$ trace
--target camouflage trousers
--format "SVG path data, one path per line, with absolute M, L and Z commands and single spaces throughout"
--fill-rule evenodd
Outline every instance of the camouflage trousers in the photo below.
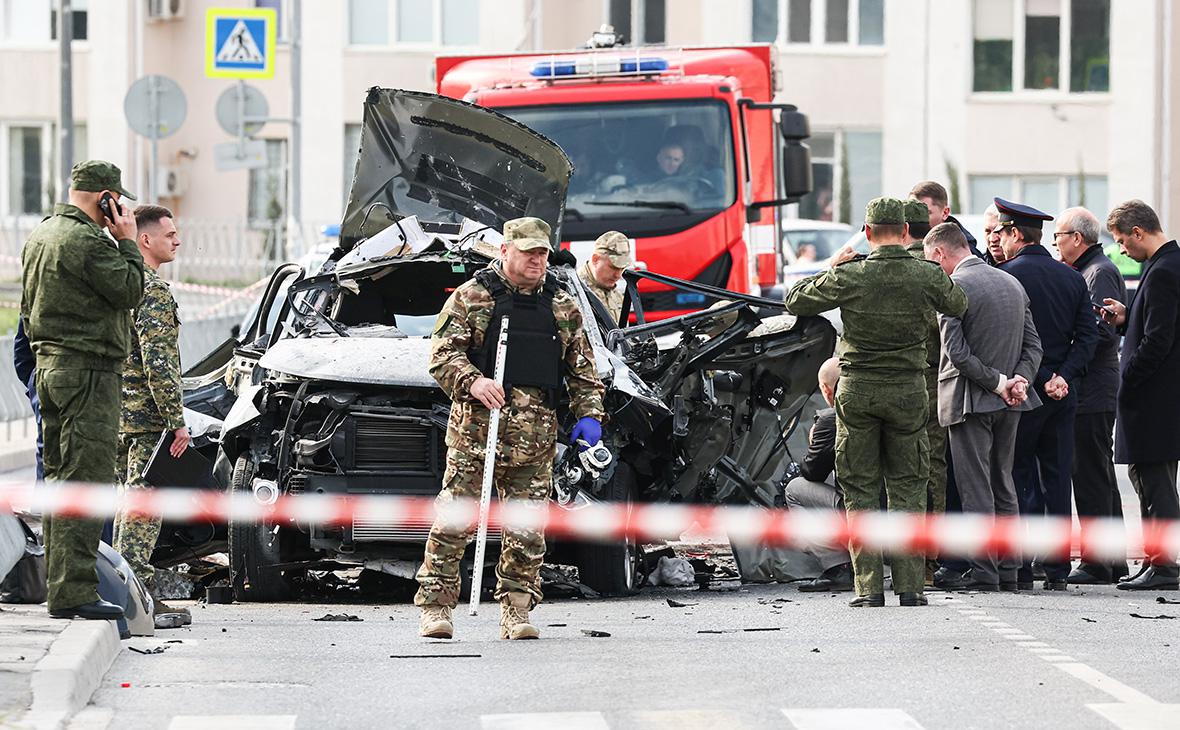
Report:
M 155 570 L 150 561 L 161 527 L 162 518 L 155 516 L 130 515 L 121 511 L 116 517 L 114 523 L 113 546 L 127 561 L 136 575 L 145 586 L 152 587 L 154 583 Z M 160 433 L 120 433 L 116 473 L 120 494 L 131 489 L 146 489 L 150 488 L 140 477 L 160 438 Z
M 926 489 L 929 476 L 929 447 L 926 431 L 928 400 L 924 377 L 916 373 L 912 379 L 872 380 L 847 375 L 840 377 L 836 399 L 837 420 L 836 455 L 836 475 L 843 490 L 850 519 L 858 512 L 879 510 L 880 486 L 883 478 L 889 510 L 921 514 L 926 510 Z M 857 545 L 850 545 L 857 595 L 883 593 L 883 559 L 880 553 L 867 550 Z M 897 593 L 922 591 L 924 583 L 924 556 L 898 556 L 892 558 L 893 589 Z
M 947 471 L 946 450 L 947 430 L 939 424 L 938 418 L 937 387 L 937 371 L 926 370 L 926 383 L 929 402 L 926 426 L 926 432 L 929 445 L 929 461 L 930 467 L 927 485 L 928 511 L 933 514 L 944 514 L 946 509 Z M 939 553 L 935 547 L 926 556 L 928 561 L 936 561 Z
M 459 572 L 461 557 L 476 533 L 476 522 L 456 528 L 436 518 L 429 535 L 422 565 L 416 576 L 420 586 L 415 597 L 415 605 L 437 605 L 454 607 L 458 604 L 461 582 Z M 534 606 L 543 599 L 539 575 L 546 548 L 543 530 L 512 530 L 504 528 L 501 551 L 496 570 L 497 580 L 495 595 L 498 600 L 508 593 L 521 592 L 530 594 Z M 498 457 L 494 470 L 494 483 L 500 500 L 529 500 L 542 507 L 548 499 L 552 483 L 552 455 L 518 466 L 505 465 Z M 442 490 L 435 501 L 442 511 L 455 499 L 479 499 L 482 486 L 483 464 L 482 448 L 459 446 L 448 449 Z
M 35 370 L 35 386 L 41 402 L 45 481 L 109 483 L 114 469 L 120 401 L 120 377 L 116 372 L 56 368 Z M 42 523 L 47 558 L 48 610 L 53 611 L 71 608 L 98 600 L 97 552 L 103 526 L 103 520 L 46 515 Z

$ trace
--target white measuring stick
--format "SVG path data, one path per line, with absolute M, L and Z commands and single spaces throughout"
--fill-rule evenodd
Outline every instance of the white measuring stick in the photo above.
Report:
M 483 565 L 486 547 L 491 494 L 494 481 L 495 454 L 498 441 L 498 430 L 501 408 L 493 408 L 490 413 L 484 460 L 478 523 L 469 607 L 470 616 L 477 615 L 482 587 Z M 494 371 L 494 379 L 497 385 L 503 385 L 508 333 L 509 317 L 505 316 L 502 320 L 497 343 Z

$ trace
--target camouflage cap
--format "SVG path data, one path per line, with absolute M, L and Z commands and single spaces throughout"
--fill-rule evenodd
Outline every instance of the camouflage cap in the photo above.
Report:
M 75 190 L 90 192 L 114 191 L 131 200 L 138 198 L 121 186 L 121 171 L 117 166 L 111 163 L 99 160 L 90 160 L 75 164 L 71 172 L 71 188 Z
M 929 210 L 927 204 L 919 200 L 914 199 L 910 199 L 903 202 L 905 223 L 929 223 Z
M 534 217 L 522 217 L 507 221 L 504 225 L 503 234 L 505 243 L 513 245 L 522 252 L 542 248 L 553 250 L 550 240 L 551 228 L 545 221 Z
M 594 253 L 604 256 L 609 260 L 612 265 L 618 268 L 630 268 L 634 263 L 631 243 L 625 234 L 617 231 L 608 231 L 597 238 L 595 242 Z
M 870 225 L 902 225 L 905 221 L 904 207 L 902 201 L 889 197 L 877 197 L 867 204 L 865 214 L 865 224 Z

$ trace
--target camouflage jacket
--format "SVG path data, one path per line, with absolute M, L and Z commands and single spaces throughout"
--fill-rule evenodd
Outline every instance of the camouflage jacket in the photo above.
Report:
M 933 375 L 936 382 L 941 353 L 941 336 L 936 313 L 932 310 L 922 316 L 927 330 L 927 377 Z M 928 260 L 925 255 L 923 241 L 919 240 L 908 245 L 907 249 L 917 260 Z
M 473 278 L 458 287 L 447 300 L 437 320 L 431 340 L 430 373 L 453 401 L 446 442 L 449 447 L 460 445 L 481 449 L 486 432 L 489 411 L 470 394 L 470 387 L 482 374 L 468 356 L 469 349 L 481 347 L 494 307 L 494 299 L 485 287 Z M 592 349 L 583 328 L 583 318 L 575 300 L 565 291 L 559 290 L 553 301 L 553 310 L 562 343 L 565 385 L 570 397 L 570 409 L 577 418 L 588 416 L 602 420 L 604 416 L 603 399 L 604 388 L 598 376 Z M 509 402 L 500 416 L 506 421 L 502 434 L 524 434 L 529 444 L 515 452 L 524 461 L 551 451 L 556 432 L 556 417 L 539 388 L 521 386 L 513 388 Z M 498 261 L 490 266 L 514 290 L 503 274 Z M 513 435 L 501 440 L 513 440 Z
M 145 273 L 145 284 L 143 300 L 134 312 L 134 321 L 130 329 L 131 349 L 124 366 L 122 384 L 122 410 L 120 426 L 121 433 L 144 433 L 178 429 L 184 426 L 178 336 L 179 322 L 176 303 L 166 282 L 149 267 Z
M 119 372 L 129 350 L 130 310 L 138 304 L 143 294 L 144 268 L 142 257 L 134 241 L 127 239 L 115 242 L 83 211 L 70 204 L 58 204 L 51 215 L 32 231 L 22 251 L 22 288 L 21 317 L 40 368 L 86 369 Z
M 887 378 L 899 374 L 922 374 L 927 367 L 929 333 L 925 327 L 914 327 L 915 316 L 923 318 L 935 311 L 954 317 L 961 317 L 967 306 L 966 294 L 938 266 L 928 261 L 918 261 L 901 245 L 881 245 L 866 257 L 845 263 L 797 282 L 785 296 L 786 307 L 794 314 L 808 316 L 840 307 L 844 330 L 842 344 L 838 349 L 843 374 Z
M 577 268 L 577 275 L 591 293 L 597 297 L 606 307 L 612 318 L 612 324 L 617 325 L 622 309 L 624 293 L 615 287 L 603 287 L 596 280 L 591 270 L 589 260 Z

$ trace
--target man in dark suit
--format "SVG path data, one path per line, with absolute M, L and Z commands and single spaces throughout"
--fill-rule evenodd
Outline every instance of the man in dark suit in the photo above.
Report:
M 1122 518 L 1121 501 L 1113 461 L 1113 435 L 1119 375 L 1118 349 L 1119 335 L 1112 323 L 1098 321 L 1099 339 L 1094 356 L 1080 382 L 1075 431 L 1075 448 L 1072 476 L 1075 505 L 1079 518 Z M 1099 245 L 1100 223 L 1091 212 L 1080 206 L 1062 211 L 1057 220 L 1053 240 L 1063 262 L 1075 268 L 1085 280 L 1092 304 L 1108 299 L 1126 302 L 1126 288 L 1121 274 Z M 1095 559 L 1083 544 L 1082 562 L 1068 576 L 1069 584 L 1109 584 L 1128 574 L 1126 557 L 1113 563 Z
M 1031 313 L 1044 352 L 1033 385 L 1043 405 L 1020 416 L 1012 473 L 1023 514 L 1072 517 L 1070 474 L 1072 470 L 1078 383 L 1094 353 L 1098 338 L 1098 329 L 1085 281 L 1079 273 L 1055 260 L 1041 243 L 1043 222 L 1053 218 L 1036 209 L 997 198 L 995 204 L 999 213 L 1000 243 L 1008 259 L 1001 268 L 1019 280 L 1029 298 Z M 1070 563 L 1068 558 L 1044 560 L 1046 590 L 1066 590 Z M 1032 589 L 1032 556 L 1026 555 L 1018 577 L 1019 588 Z
M 1019 510 L 1011 471 L 1020 411 L 1029 411 L 1041 405 L 1037 394 L 1028 390 L 1029 381 L 1034 378 L 1041 359 L 1041 347 L 1025 291 L 1014 277 L 972 255 L 965 237 L 951 224 L 940 224 L 927 235 L 924 242 L 926 257 L 938 263 L 967 294 L 969 308 L 961 318 L 939 316 L 942 345 L 938 382 L 938 418 L 946 426 L 964 512 L 1015 517 Z M 1019 556 L 1006 556 L 998 561 L 994 554 L 971 557 L 968 572 L 939 584 L 945 588 L 989 591 L 1016 590 Z
M 836 428 L 835 393 L 840 373 L 839 360 L 833 357 L 823 363 L 818 374 L 820 392 L 830 407 L 817 412 L 809 436 L 808 450 L 800 463 L 800 476 L 791 480 L 785 487 L 786 502 L 791 508 L 845 510 L 843 498 L 834 477 Z M 819 561 L 822 571 L 820 576 L 799 586 L 799 590 L 805 592 L 836 591 L 853 591 L 851 560 L 846 544 L 825 543 L 811 546 L 805 550 Z
M 1157 214 L 1141 200 L 1130 200 L 1111 210 L 1106 225 L 1123 252 L 1138 262 L 1146 262 L 1137 292 L 1129 312 L 1122 302 L 1107 298 L 1102 317 L 1114 325 L 1124 327 L 1115 440 L 1115 461 L 1128 465 L 1129 475 L 1139 497 L 1144 520 L 1180 520 L 1180 500 L 1176 491 L 1177 462 L 1180 457 L 1180 384 L 1176 377 L 1180 370 L 1180 247 L 1165 238 Z M 1120 582 L 1116 588 L 1127 590 L 1180 590 L 1180 570 L 1173 555 L 1158 552 L 1147 556 L 1138 575 Z

